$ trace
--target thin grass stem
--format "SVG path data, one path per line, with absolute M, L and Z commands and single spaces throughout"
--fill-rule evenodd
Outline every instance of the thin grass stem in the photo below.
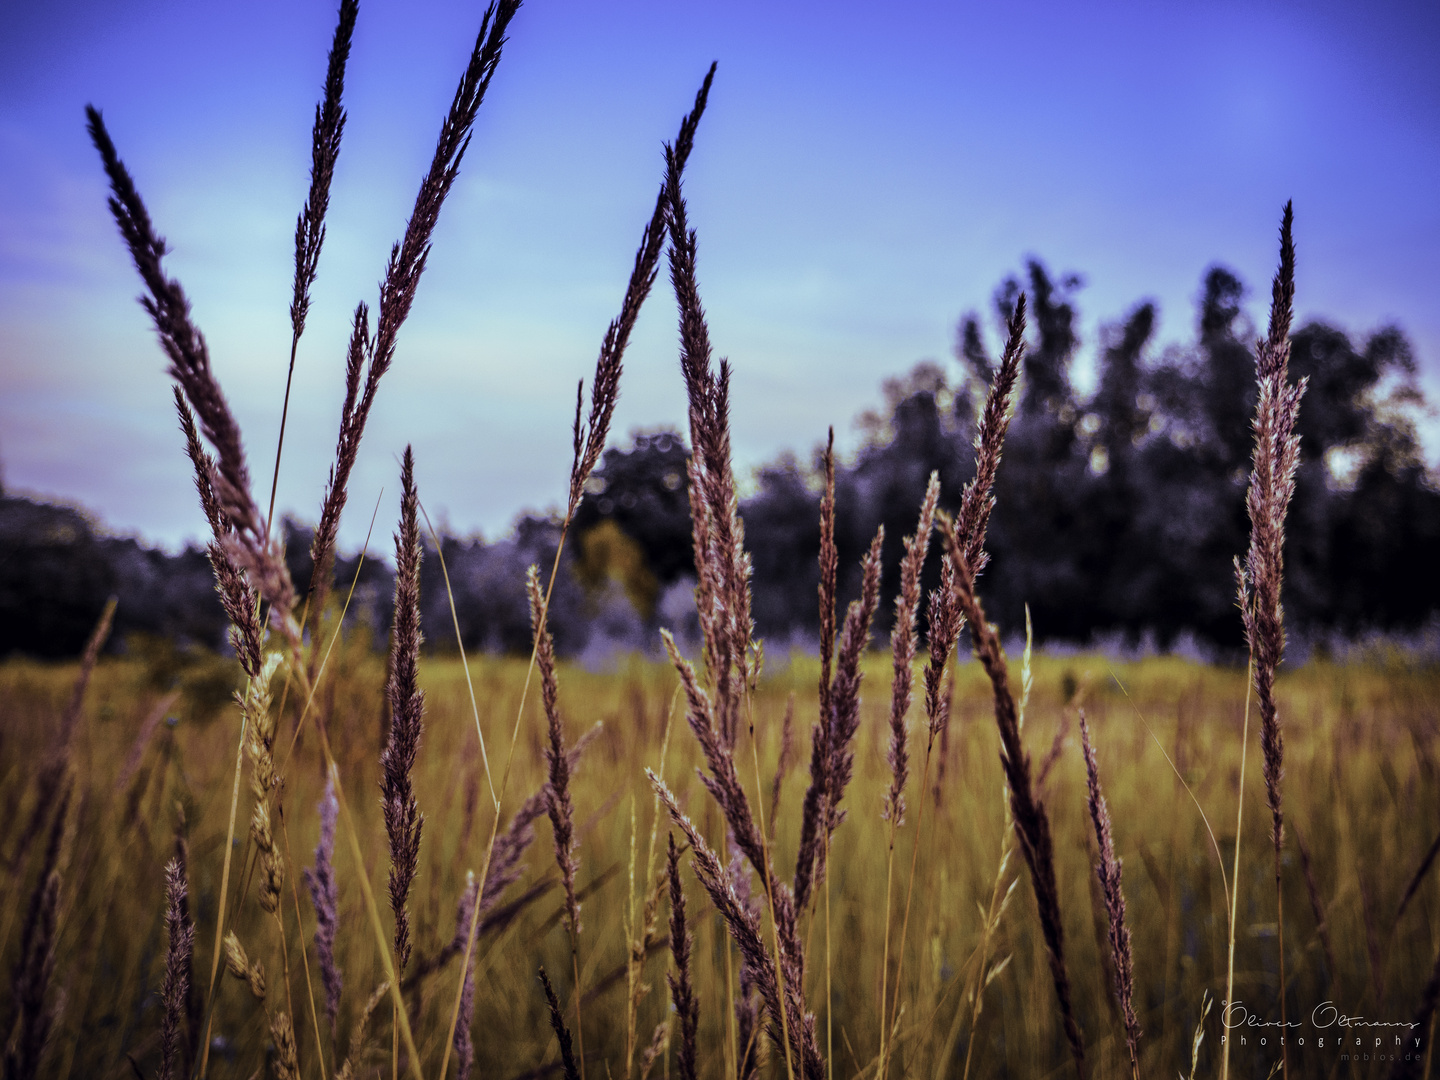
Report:
M 727 1005 L 725 1012 L 726 1019 L 725 1038 L 726 1074 L 740 1079 L 740 1061 L 738 1041 L 734 1012 L 727 1004 L 735 999 L 733 954 L 735 946 L 728 933 L 721 928 L 720 932 L 725 946 L 725 998 Z M 720 925 L 723 927 L 723 917 Z
M 745 699 L 756 788 L 756 811 L 759 816 L 759 834 L 764 855 L 763 868 L 771 926 L 773 959 L 781 1004 L 781 1027 L 784 1038 L 786 1069 L 789 1080 L 794 1080 L 794 1066 L 791 1053 L 786 1000 L 786 988 L 780 954 L 779 928 L 775 908 L 775 895 L 764 813 L 763 787 L 759 767 L 753 715 L 753 705 L 747 681 Z M 742 1055 L 737 1054 L 737 1074 L 741 1073 L 741 1064 L 746 1058 Z
M 214 992 L 222 951 L 229 881 L 232 862 L 244 748 L 247 734 L 247 715 L 242 709 L 242 722 L 237 748 L 222 871 L 214 949 L 207 993 L 206 1024 L 199 1074 L 201 1080 L 206 1078 L 213 1025 Z
M 487 879 L 499 825 L 501 805 L 507 790 L 521 723 L 536 663 L 539 644 L 538 635 L 535 636 L 502 774 L 499 792 L 495 799 L 492 827 L 480 879 L 482 883 Z M 479 903 L 472 914 L 461 970 L 460 982 L 454 1001 L 437 1080 L 445 1079 L 461 1007 L 466 972 L 469 968 L 479 921 Z M 569 524 L 568 518 L 562 528 L 541 611 L 541 626 L 545 623 Z
M 330 637 L 300 717 L 296 724 L 281 772 L 283 774 L 295 749 L 303 726 L 313 704 L 314 698 L 327 667 L 330 657 L 343 629 L 344 619 L 354 595 L 360 575 L 367 557 L 368 547 L 384 492 L 382 488 L 375 506 L 364 546 L 361 551 L 348 593 L 335 628 Z
M 305 947 L 301 912 L 295 880 L 296 874 L 289 875 L 293 904 L 296 916 L 306 984 L 306 998 L 316 1041 L 316 1054 L 322 1080 L 326 1080 L 324 1057 L 324 1045 L 318 1021 L 318 1013 L 315 1005 L 313 984 L 308 961 L 308 951 Z M 287 863 L 291 866 L 295 866 L 288 831 L 288 823 L 282 812 L 280 819 L 286 850 Z
M 359 842 L 359 835 L 345 797 L 338 768 L 332 753 L 325 727 L 320 724 L 319 729 L 328 772 L 332 781 L 351 852 L 355 860 L 366 909 L 376 940 L 405 1047 L 409 1057 L 410 1072 L 416 1080 L 424 1080 L 421 1070 L 419 1057 L 402 995 L 401 984 L 368 876 L 369 866 Z
M 827 1076 L 832 1080 L 834 1075 L 833 1068 L 834 1053 L 833 1044 L 833 1007 L 831 921 L 829 857 L 830 849 L 830 833 L 827 828 L 823 842 L 822 854 L 825 871 L 825 920 L 825 962 L 827 1045 Z
M 1132 708 L 1181 784 L 1196 806 L 1211 842 L 1222 877 L 1222 886 L 1226 896 L 1230 897 L 1230 885 L 1225 873 L 1223 856 L 1207 816 L 1193 791 L 1184 778 L 1125 686 L 1119 679 L 1114 670 L 1110 668 L 1111 675 Z M 1249 697 L 1247 692 L 1247 719 Z
M 1243 799 L 1245 772 L 1248 748 L 1248 731 L 1250 716 L 1251 689 L 1253 685 L 1253 672 L 1247 670 L 1247 684 L 1242 735 L 1242 753 L 1237 796 L 1237 820 L 1233 866 L 1233 877 L 1238 891 L 1241 836 L 1243 825 Z M 1226 992 L 1221 1014 L 1222 1022 L 1228 1015 L 1233 998 L 1235 942 L 1236 938 L 1236 916 L 1238 905 L 1236 893 L 1226 890 L 1229 909 Z M 1228 1080 L 1229 1072 L 1230 1041 L 1227 1037 L 1223 1041 L 1221 1075 L 1221 1080 Z
M 933 742 L 933 735 L 927 746 L 922 772 L 921 798 L 917 816 L 915 833 L 912 849 L 912 857 L 907 881 L 905 906 L 902 921 L 902 930 L 897 957 L 897 968 L 894 998 L 890 1015 L 892 1019 L 898 1007 L 908 931 L 919 852 L 926 805 L 930 800 L 923 796 L 928 791 Z M 882 1025 L 886 1024 L 885 1003 L 882 999 Z M 889 894 L 889 872 L 887 868 L 887 911 Z M 890 860 L 893 864 L 893 845 Z
M 458 619 L 458 614 L 440 540 L 421 501 L 419 508 L 424 518 L 440 563 L 459 653 L 468 691 L 483 763 L 493 802 L 498 803 L 493 781 L 485 742 L 478 712 L 478 706 Z
M 972 1061 L 979 1019 L 983 1006 L 983 995 L 987 979 L 986 966 L 988 962 L 989 950 L 1004 904 L 1001 898 L 1001 889 L 1006 873 L 1010 848 L 1010 841 L 1013 835 L 1009 820 L 1008 802 L 1005 807 L 1007 821 L 1001 844 L 1001 856 L 992 888 L 992 893 L 981 942 L 975 987 L 972 996 L 970 1037 L 967 1043 L 966 1059 L 961 1080 L 968 1080 Z
M 887 1074 L 887 1036 L 889 1025 L 887 1020 L 889 945 L 891 922 L 891 903 L 893 887 L 894 853 L 894 836 L 895 828 L 892 822 L 890 829 L 891 834 L 888 845 L 885 896 L 885 919 L 883 931 L 882 966 L 882 976 L 880 1002 L 880 1050 L 876 1076 L 883 1080 Z M 899 993 L 898 971 L 894 995 L 898 1005 Z

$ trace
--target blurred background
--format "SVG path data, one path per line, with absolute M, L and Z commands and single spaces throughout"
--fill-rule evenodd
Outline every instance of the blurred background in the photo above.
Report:
M 712 58 L 721 66 L 686 179 L 713 342 L 734 364 L 732 414 L 760 631 L 780 653 L 814 635 L 819 445 L 836 428 L 842 570 L 850 575 L 877 524 L 885 523 L 892 569 L 933 468 L 952 507 L 969 473 L 974 414 L 999 347 L 999 324 L 1022 289 L 1032 303 L 1030 354 L 999 491 L 984 595 L 1001 626 L 1018 632 L 1028 602 L 1038 640 L 1227 657 L 1240 643 L 1229 560 L 1244 547 L 1254 338 L 1265 317 L 1281 205 L 1294 198 L 1299 259 L 1293 373 L 1312 379 L 1301 413 L 1304 460 L 1290 528 L 1287 611 L 1297 658 L 1376 634 L 1435 638 L 1440 540 L 1440 305 L 1440 83 L 1433 66 L 1440 12 L 1426 4 L 1048 5 L 823 5 L 534 3 L 519 14 L 361 451 L 342 534 L 347 581 L 379 507 L 351 616 L 380 636 L 388 629 L 387 539 L 396 515 L 399 452 L 414 443 L 422 497 L 442 539 L 467 647 L 527 648 L 523 567 L 552 557 L 567 472 L 573 385 L 590 370 L 660 180 L 661 154 Z M 115 639 L 223 646 L 223 622 L 198 543 L 203 531 L 163 370 L 83 127 L 83 105 L 99 106 L 162 231 L 246 436 L 256 478 L 271 472 L 285 376 L 294 217 L 308 187 L 309 131 L 335 12 L 329 4 L 57 3 L 7 11 L 0 68 L 0 654 L 74 655 L 108 594 L 121 596 Z M 336 436 L 349 312 L 374 295 L 480 19 L 477 4 L 383 4 L 363 4 L 346 81 L 347 124 L 309 327 L 300 347 L 278 494 L 298 582 Z M 553 620 L 562 651 L 598 660 L 691 620 L 683 387 L 677 371 L 673 303 L 662 274 L 628 356 L 612 443 L 570 542 Z M 426 561 L 427 636 L 436 650 L 454 641 L 436 559 Z

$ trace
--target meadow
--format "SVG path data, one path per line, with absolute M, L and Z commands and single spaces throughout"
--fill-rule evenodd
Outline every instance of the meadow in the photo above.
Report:
M 975 469 L 956 505 L 942 505 L 935 472 L 902 550 L 887 657 L 871 648 L 881 599 L 883 525 L 860 561 L 858 596 L 839 611 L 834 434 L 821 462 L 817 654 L 767 655 L 752 618 L 752 578 L 730 449 L 730 364 L 713 356 L 682 177 L 716 69 L 711 66 L 673 144 L 618 315 L 604 335 L 588 395 L 577 390 L 568 499 L 552 565 L 529 568 L 530 658 L 456 654 L 447 640 L 421 645 L 420 562 L 433 557 L 410 448 L 401 460 L 392 624 L 384 646 L 343 621 L 351 584 L 333 572 L 349 477 L 517 6 L 506 0 L 487 11 L 403 237 L 392 249 L 375 308 L 355 308 L 336 452 L 310 549 L 311 581 L 296 582 L 272 526 L 285 423 L 266 502 L 183 287 L 164 271 L 167 249 L 97 109 L 87 111 L 119 228 L 165 356 L 230 634 L 231 657 L 150 647 L 102 658 L 115 605 L 107 606 L 78 665 L 0 665 L 0 961 L 9 969 L 4 1076 L 198 1077 L 536 1077 L 1004 1077 L 1429 1075 L 1439 985 L 1435 669 L 1397 653 L 1284 669 L 1284 529 L 1300 455 L 1296 421 L 1307 384 L 1288 375 L 1295 260 L 1291 207 L 1285 206 L 1268 331 L 1257 343 L 1248 551 L 1235 553 L 1236 614 L 1248 646 L 1248 667 L 1208 668 L 1170 658 L 1114 666 L 1098 654 L 1042 655 L 984 614 L 987 527 L 1026 352 L 1026 295 L 1007 314 L 1007 343 L 975 418 Z M 594 672 L 558 660 L 547 616 L 568 533 L 607 442 L 629 337 L 664 254 L 675 294 L 690 426 L 687 468 L 698 634 L 689 647 L 662 632 L 668 663 L 620 659 L 616 671 Z M 356 4 L 344 0 L 315 124 L 311 191 L 297 221 L 291 360 L 304 331 L 344 119 L 341 97 Z M 923 568 L 934 557 L 940 586 L 922 596 Z
M 1134 953 L 1143 1076 L 1189 1075 L 1196 1026 L 1204 1031 L 1196 1076 L 1218 1076 L 1219 1008 L 1201 1023 L 1204 1000 L 1224 997 L 1227 910 L 1218 859 L 1187 782 L 1229 862 L 1233 849 L 1246 675 L 1168 658 L 1119 665 L 1085 654 L 1036 660 L 1024 736 L 1046 776 L 1072 980 L 1095 1076 L 1125 1075 L 1128 1066 L 1105 956 L 1103 903 L 1095 896 L 1084 771 L 1072 705 L 1078 698 L 1091 722 L 1123 867 Z M 1288 817 L 1309 856 L 1286 850 L 1288 995 L 1304 1021 L 1290 1066 L 1303 1076 L 1384 1075 L 1391 1065 L 1341 1063 L 1358 1032 L 1374 1059 L 1376 1029 L 1317 1028 L 1310 1015 L 1328 1000 L 1344 1015 L 1409 1021 L 1437 948 L 1440 890 L 1432 873 L 1394 917 L 1440 820 L 1435 753 L 1440 674 L 1381 661 L 1343 666 L 1314 663 L 1281 677 L 1279 697 L 1287 716 Z M 234 711 L 185 688 L 198 676 L 181 674 L 177 699 L 137 661 L 104 659 L 95 671 L 73 747 L 77 785 L 66 837 L 53 978 L 63 1000 L 42 1075 L 116 1077 L 157 1071 L 166 947 L 163 869 L 180 837 L 188 843 L 192 903 L 201 933 L 195 966 L 203 984 L 217 905 L 235 759 Z M 895 1076 L 975 1076 L 1065 1076 L 1069 1068 L 1025 871 L 1008 830 L 989 683 L 974 661 L 957 666 L 947 746 L 935 750 L 928 791 L 915 787 L 897 851 L 920 850 L 895 1042 Z M 582 928 L 579 957 L 588 1068 L 592 1075 L 629 1075 L 670 1011 L 666 905 L 651 900 L 663 882 L 667 821 L 640 769 L 661 771 L 714 843 L 724 827 L 693 773 L 700 759 L 679 715 L 673 670 L 637 659 L 606 675 L 561 666 L 559 676 L 572 732 L 603 724 L 573 778 Z M 812 960 L 807 998 L 833 1026 L 835 1076 L 873 1075 L 877 1049 L 887 827 L 879 811 L 891 775 L 884 754 L 888 664 L 870 658 L 849 817 L 831 848 L 829 1009 L 822 961 Z M 559 1072 L 557 1044 L 535 974 L 539 964 L 568 984 L 569 946 L 549 829 L 544 822 L 504 903 L 521 902 L 511 919 L 480 935 L 473 1028 L 480 1074 L 505 1078 Z M 490 820 L 466 680 L 458 659 L 434 659 L 420 668 L 428 710 L 414 777 L 427 826 L 413 902 L 418 958 L 436 955 L 453 937 L 466 871 L 479 871 Z M 344 980 L 335 1044 L 331 1041 L 313 945 L 314 913 L 301 885 L 297 921 L 287 884 L 285 946 L 256 947 L 272 989 L 292 1002 L 305 1075 L 333 1075 L 367 998 L 383 978 L 350 859 L 336 856 L 341 899 L 335 958 Z M 376 890 L 388 857 L 379 805 L 384 659 L 359 640 L 337 653 L 330 730 Z M 31 763 L 46 760 L 76 669 L 11 660 L 3 667 L 5 854 L 12 857 L 35 796 Z M 1274 905 L 1264 806 L 1252 731 L 1241 852 L 1235 998 L 1260 1017 L 1278 1019 Z M 734 1076 L 733 1009 L 738 962 L 722 924 L 691 879 L 685 884 L 696 941 L 692 972 L 699 1009 L 700 1076 Z M 788 701 L 801 728 L 816 716 L 818 661 L 798 655 L 761 678 L 754 699 L 756 743 L 767 788 L 776 774 Z M 270 1031 L 245 985 L 222 972 L 216 994 L 212 1072 L 247 1077 L 265 1064 Z M 286 774 L 286 847 L 292 874 L 313 863 L 323 776 L 313 737 L 302 736 Z M 479 657 L 470 662 L 482 726 L 493 745 L 513 720 L 527 674 L 525 660 Z M 454 956 L 411 997 L 416 1039 L 429 1075 L 438 1059 L 459 964 Z M 527 795 L 543 785 L 543 712 L 532 694 L 524 719 L 512 790 Z M 774 817 L 776 862 L 792 866 L 805 781 L 803 765 L 784 776 Z M 11 968 L 40 853 L 10 870 L 3 904 L 5 967 Z M 1266 1077 L 1279 1054 L 1237 1028 L 1233 1075 Z M 230 922 L 244 941 L 267 942 L 266 914 L 242 902 Z M 368 1071 L 390 1073 L 389 1019 L 380 1009 Z M 824 954 L 824 908 L 805 914 L 813 957 Z M 250 866 L 255 852 L 240 839 L 236 867 Z M 982 965 L 988 978 L 977 1013 L 973 992 Z M 986 931 L 997 894 L 1011 900 Z M 291 705 L 279 729 L 290 734 L 299 712 Z M 784 1075 L 784 1063 L 771 1051 L 766 1073 Z M 317 1008 L 323 1043 L 318 1054 L 310 1005 Z M 1383 1030 L 1384 1054 L 1394 1053 L 1393 1029 Z M 668 1056 L 650 1075 L 672 1075 Z

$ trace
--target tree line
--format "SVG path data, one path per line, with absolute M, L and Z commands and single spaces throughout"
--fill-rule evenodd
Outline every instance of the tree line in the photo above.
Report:
M 1033 261 L 994 290 L 991 315 L 1003 326 L 1023 288 L 1032 319 L 1021 391 L 997 484 L 983 592 L 990 616 L 1010 631 L 1024 627 L 1027 605 L 1038 641 L 1194 643 L 1221 655 L 1241 645 L 1232 559 L 1243 551 L 1248 528 L 1244 504 L 1254 406 L 1254 329 L 1242 310 L 1245 285 L 1228 269 L 1212 267 L 1203 278 L 1192 342 L 1158 348 L 1156 305 L 1143 301 L 1099 333 L 1096 389 L 1084 395 L 1075 386 L 1081 280 Z M 1385 327 L 1360 339 L 1317 319 L 1292 335 L 1291 375 L 1310 380 L 1299 414 L 1302 459 L 1289 524 L 1285 602 L 1288 627 L 1312 641 L 1416 630 L 1435 618 L 1440 599 L 1433 563 L 1440 546 L 1440 482 L 1424 461 L 1415 424 L 1425 408 L 1413 349 L 1399 328 Z M 63 657 L 77 652 L 108 594 L 120 596 L 115 641 L 135 632 L 218 650 L 226 630 L 203 551 L 191 548 L 174 555 L 102 533 L 78 510 L 0 496 L 0 652 Z M 685 440 L 677 431 L 656 428 L 606 451 L 567 540 L 550 619 L 559 650 L 572 656 L 600 648 L 653 647 L 661 624 L 685 634 L 694 621 Z M 858 562 L 879 524 L 886 527 L 885 619 L 897 581 L 900 544 L 913 525 L 929 474 L 939 472 L 943 505 L 955 506 L 972 472 L 974 423 L 996 363 L 985 319 L 973 312 L 959 321 L 952 364 L 925 362 L 883 385 L 884 404 L 858 418 L 865 440 L 853 459 L 837 466 L 837 535 L 844 596 L 858 590 Z M 756 631 L 773 642 L 803 646 L 817 635 L 819 450 L 807 464 L 790 454 L 759 470 L 741 510 L 752 559 Z M 549 568 L 560 540 L 558 520 L 526 514 L 504 539 L 439 538 L 465 647 L 521 653 L 530 647 L 523 570 L 533 562 Z M 389 628 L 390 572 L 383 560 L 350 558 L 337 567 L 338 580 L 358 579 L 351 619 L 382 637 Z M 424 633 L 434 649 L 453 648 L 456 634 L 438 558 L 423 563 Z M 285 521 L 294 580 L 308 582 L 309 528 Z M 937 558 L 926 569 L 927 588 L 939 582 Z

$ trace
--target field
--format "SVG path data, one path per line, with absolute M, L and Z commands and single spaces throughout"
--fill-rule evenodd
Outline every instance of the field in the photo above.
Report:
M 1218 578 L 1249 648 L 1246 668 L 1009 651 L 985 613 L 987 533 L 1012 416 L 1020 461 L 1038 445 L 1046 367 L 1027 358 L 1029 317 L 1044 347 L 1056 310 L 1016 289 L 1003 307 L 1006 344 L 966 422 L 976 453 L 961 490 L 933 470 L 897 566 L 882 523 L 855 573 L 840 564 L 834 432 L 818 467 L 818 595 L 818 654 L 765 655 L 731 449 L 729 364 L 711 347 L 682 177 L 716 71 L 710 67 L 672 144 L 619 311 L 604 336 L 588 391 L 577 390 L 568 490 L 549 554 L 503 595 L 528 598 L 530 658 L 456 654 L 443 634 L 421 651 L 421 562 L 445 549 L 425 544 L 412 448 L 403 451 L 388 645 L 342 630 L 349 581 L 334 571 L 350 476 L 519 0 L 500 0 L 486 13 L 402 238 L 392 247 L 375 306 L 354 308 L 335 454 L 303 570 L 294 570 L 273 523 L 291 385 L 286 386 L 268 501 L 162 238 L 97 108 L 88 125 L 170 374 L 234 659 L 133 636 L 101 658 L 117 602 L 111 599 L 78 666 L 0 665 L 0 963 L 12 974 L 3 1008 L 5 1077 L 429 1077 L 702 1078 L 1109 1077 L 1429 1076 L 1440 975 L 1438 671 L 1397 653 L 1284 669 L 1284 528 L 1301 465 L 1299 414 L 1308 381 L 1289 372 L 1295 275 L 1292 207 L 1284 207 L 1268 329 L 1254 345 L 1255 393 L 1229 426 L 1254 447 L 1249 467 L 1226 466 L 1236 497 L 1245 476 L 1248 546 Z M 689 424 L 685 477 L 667 473 L 666 490 L 686 489 L 697 633 L 690 657 L 665 633 L 668 664 L 631 659 L 602 674 L 557 661 L 550 602 L 608 442 L 630 335 L 665 254 L 674 291 Z M 297 222 L 290 367 L 305 327 L 345 116 L 341 100 L 357 4 L 342 0 L 314 131 L 310 193 Z M 1080 522 L 1120 550 L 1104 521 Z M 462 623 L 440 564 L 457 639 Z
M 1035 659 L 1024 737 L 1037 766 L 1059 748 L 1041 788 L 1053 823 L 1070 974 L 1094 1076 L 1124 1076 L 1129 1066 L 1106 963 L 1082 760 L 1070 699 L 1078 696 L 1090 722 L 1121 859 L 1133 943 L 1142 1076 L 1188 1075 L 1203 1000 L 1224 997 L 1227 932 L 1220 864 L 1199 809 L 1208 817 L 1228 869 L 1233 852 L 1246 675 L 1165 658 L 1119 665 L 1082 655 Z M 1378 660 L 1368 665 L 1311 664 L 1281 677 L 1277 695 L 1286 720 L 1286 964 L 1295 1076 L 1378 1075 L 1390 1069 L 1396 1029 L 1341 1029 L 1320 1005 L 1372 1020 L 1410 1020 L 1440 938 L 1440 887 L 1429 874 L 1397 920 L 1394 913 L 1440 822 L 1436 745 L 1440 675 Z M 166 942 L 164 869 L 179 835 L 187 838 L 199 984 L 206 987 L 237 748 L 238 709 L 216 703 L 217 660 L 181 668 L 177 700 L 160 689 L 154 664 L 102 660 L 88 692 L 73 749 L 74 797 L 63 837 L 54 972 L 56 1023 L 41 1075 L 153 1076 L 158 1068 Z M 1026 873 L 1007 827 L 989 683 L 973 659 L 956 666 L 952 721 L 921 792 L 922 739 L 895 864 L 905 868 L 919 845 L 891 1074 L 961 1076 L 987 1077 L 1067 1075 L 1070 1067 Z M 628 1076 L 670 1008 L 667 902 L 661 900 L 644 964 L 627 974 L 627 942 L 645 941 L 645 899 L 663 882 L 666 821 L 641 770 L 661 771 L 712 844 L 724 827 L 693 771 L 699 760 L 672 669 L 635 660 L 606 675 L 560 666 L 559 685 L 568 739 L 602 722 L 573 779 L 582 927 L 578 948 L 587 1074 Z M 874 1075 L 885 915 L 888 660 L 867 659 L 856 773 L 830 856 L 830 887 L 802 917 L 810 958 L 805 989 L 836 1076 Z M 298 871 L 314 861 L 323 773 L 313 727 L 306 727 L 288 764 L 275 818 L 289 868 L 280 911 L 284 945 L 248 895 L 229 922 L 265 969 L 271 999 L 292 1001 L 303 1074 L 334 1074 L 364 1001 L 383 977 L 352 860 L 338 844 L 339 1058 L 330 1040 L 312 937 L 316 922 Z M 414 781 L 426 828 L 411 901 L 417 958 L 432 955 L 453 937 L 466 870 L 480 871 L 492 818 L 465 676 L 457 659 L 422 664 L 427 713 Z M 473 1030 L 479 1074 L 504 1078 L 560 1071 L 536 970 L 543 963 L 566 1001 L 572 968 L 549 826 L 542 820 L 508 900 L 527 899 L 511 921 L 479 938 Z M 357 639 L 332 656 L 330 736 L 376 894 L 389 864 L 379 806 L 384 660 Z M 76 671 L 12 660 L 2 668 L 4 854 L 13 861 Z M 1278 1021 L 1276 924 L 1268 826 L 1252 716 L 1241 843 L 1235 995 L 1250 1015 Z M 776 866 L 793 867 L 819 662 L 773 657 L 752 698 L 766 821 L 787 701 L 792 693 L 801 764 L 784 779 L 774 825 Z M 702 1077 L 734 1076 L 733 1009 L 738 960 L 719 919 L 687 870 Z M 263 1009 L 222 966 L 216 989 L 210 1068 L 217 1075 L 247 1077 L 264 1066 L 271 1037 Z M 469 665 L 495 771 L 526 682 L 525 660 L 478 657 Z M 426 1076 L 436 1071 L 460 968 L 455 958 L 413 991 L 410 1016 Z M 524 714 L 504 816 L 544 782 L 544 718 L 533 690 Z M 1 912 L 5 971 L 17 962 L 27 900 L 37 885 L 43 842 L 8 873 Z M 1235 1029 L 1233 1075 L 1264 1077 L 1277 1059 L 1275 1029 Z M 1222 1025 L 1218 1006 L 1205 1019 L 1197 1076 L 1217 1076 Z M 377 1010 L 369 1073 L 392 1070 L 389 1003 Z M 898 961 L 903 888 L 892 894 L 891 990 Z M 1014 884 L 1014 893 L 987 940 L 983 913 Z M 980 965 L 993 972 L 977 1018 L 971 997 Z M 765 1075 L 785 1075 L 785 1061 L 760 1039 Z M 276 746 L 288 744 L 299 710 L 289 703 Z M 241 823 L 235 868 L 253 866 Z M 1360 1050 L 1371 1063 L 1345 1064 L 1340 1054 Z M 651 1073 L 670 1075 L 670 1054 Z M 736 757 L 751 760 L 744 733 Z M 741 770 L 755 804 L 752 770 Z

